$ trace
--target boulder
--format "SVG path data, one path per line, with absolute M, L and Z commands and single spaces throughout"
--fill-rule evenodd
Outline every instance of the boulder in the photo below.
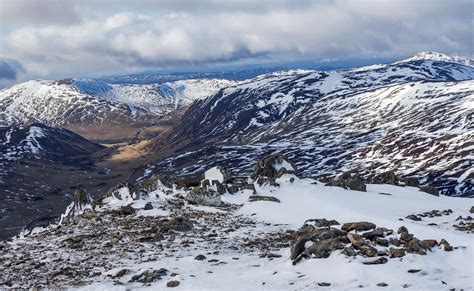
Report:
M 331 181 L 325 185 L 330 186 L 343 187 L 341 188 L 352 190 L 366 192 L 366 184 L 365 184 L 363 179 L 357 174 L 353 173 L 344 173 L 339 177 L 335 180 Z
M 153 208 L 152 204 L 150 203 L 152 202 L 149 202 L 145 204 L 144 209 L 145 210 L 152 210 Z
M 190 192 L 186 195 L 185 199 L 190 202 L 197 204 L 208 206 L 220 206 L 221 204 L 221 195 L 217 192 L 212 189 L 208 188 L 207 189 L 200 186 L 196 187 L 193 187 Z
M 367 261 L 363 262 L 363 264 L 368 265 L 373 265 L 384 264 L 388 262 L 388 259 L 384 257 L 381 257 L 371 261 Z
M 366 242 L 362 236 L 356 234 L 350 233 L 348 233 L 347 236 L 353 246 L 354 245 L 356 247 L 360 247 L 366 244 Z
M 401 248 L 395 248 L 391 247 L 393 248 L 389 248 L 389 251 L 390 257 L 395 258 L 399 258 L 405 256 L 405 250 Z
M 274 202 L 278 203 L 282 202 L 277 198 L 272 196 L 270 196 L 253 195 L 249 196 L 249 202 L 264 201 Z
M 362 236 L 367 239 L 369 240 L 373 240 L 378 237 L 383 237 L 385 236 L 384 229 L 382 228 L 375 228 L 374 230 L 367 232 L 363 233 Z
M 344 241 L 343 243 L 339 238 L 330 238 L 332 239 L 328 239 L 320 241 L 314 242 L 313 244 L 303 251 L 302 256 L 306 258 L 310 257 L 321 258 L 326 258 L 330 256 L 332 252 L 336 250 L 340 250 L 344 249 L 345 245 Z
M 285 156 L 281 154 L 272 154 L 258 161 L 250 178 L 255 181 L 260 185 L 265 184 L 276 185 L 275 180 L 285 174 L 298 174 L 296 166 Z
M 339 225 L 339 224 L 340 223 L 335 220 L 328 220 L 324 218 L 320 219 L 312 219 L 306 220 L 303 226 L 300 230 L 301 230 L 310 226 L 314 227 L 312 228 L 330 227 L 330 226 Z
M 367 245 L 363 245 L 359 247 L 358 246 L 359 251 L 364 255 L 368 257 L 372 257 L 377 256 L 378 252 L 377 249 L 371 246 Z
M 131 278 L 129 282 L 152 283 L 151 282 L 162 279 L 162 277 L 166 276 L 168 272 L 168 270 L 162 268 L 158 270 L 147 270 L 139 274 L 135 275 Z
M 370 180 L 370 183 L 373 184 L 383 184 L 400 185 L 400 180 L 398 176 L 396 175 L 395 171 L 391 170 L 390 171 L 384 172 L 377 175 Z
M 341 230 L 346 231 L 348 232 L 353 230 L 358 231 L 365 231 L 370 230 L 376 228 L 376 225 L 372 223 L 368 222 L 349 222 L 351 223 L 346 223 L 342 225 Z

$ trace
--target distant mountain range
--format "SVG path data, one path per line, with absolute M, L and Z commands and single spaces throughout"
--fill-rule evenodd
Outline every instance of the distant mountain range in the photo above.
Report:
M 402 176 L 416 177 L 425 185 L 435 185 L 443 193 L 449 195 L 473 195 L 472 146 L 474 130 L 472 119 L 474 99 L 474 69 L 470 60 L 425 51 L 411 58 L 390 64 L 364 67 L 356 69 L 326 72 L 301 70 L 270 73 L 221 90 L 213 96 L 194 103 L 184 115 L 180 124 L 164 138 L 148 146 L 158 154 L 168 158 L 149 168 L 147 172 L 176 171 L 186 174 L 198 173 L 215 164 L 223 164 L 241 172 L 249 172 L 251 166 L 247 161 L 272 152 L 282 152 L 294 159 L 298 166 L 306 176 L 336 175 L 345 171 L 355 171 L 366 176 L 393 169 Z M 194 164 L 195 159 L 202 161 L 199 165 Z
M 33 122 L 38 122 L 53 126 L 59 126 L 70 129 L 88 138 L 96 140 L 119 140 L 128 138 L 141 128 L 154 123 L 159 117 L 174 110 L 178 107 L 188 105 L 195 100 L 203 98 L 216 92 L 220 88 L 236 84 L 236 82 L 222 79 L 210 79 L 184 80 L 159 84 L 148 84 L 144 85 L 136 84 L 124 85 L 110 84 L 101 80 L 85 79 L 69 79 L 67 80 L 53 81 L 39 80 L 22 83 L 0 92 L 0 125 L 12 125 Z

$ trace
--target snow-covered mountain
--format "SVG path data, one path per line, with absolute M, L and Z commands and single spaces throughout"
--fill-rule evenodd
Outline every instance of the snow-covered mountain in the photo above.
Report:
M 258 77 L 233 87 L 223 89 L 213 96 L 194 104 L 185 114 L 182 121 L 166 139 L 151 146 L 158 154 L 167 144 L 180 145 L 177 154 L 155 166 L 156 171 L 180 168 L 185 173 L 196 173 L 204 170 L 188 162 L 197 159 L 202 160 L 205 168 L 208 164 L 223 163 L 241 171 L 249 171 L 248 160 L 271 152 L 283 152 L 296 160 L 306 176 L 317 175 L 335 175 L 344 171 L 355 171 L 368 175 L 393 169 L 403 176 L 413 176 L 419 178 L 423 184 L 436 186 L 442 193 L 451 195 L 473 193 L 472 146 L 474 127 L 472 120 L 474 97 L 474 68 L 433 53 L 425 53 L 409 59 L 391 64 L 374 66 L 348 70 L 327 72 L 311 71 L 293 71 L 273 73 Z
M 78 91 L 110 101 L 129 105 L 129 106 L 146 110 L 158 115 L 162 115 L 180 106 L 188 105 L 195 101 L 216 93 L 219 89 L 237 84 L 237 82 L 223 79 L 201 79 L 181 80 L 173 82 L 167 82 L 159 84 L 109 84 L 100 80 L 86 79 L 73 79 L 72 84 Z
M 128 126 L 136 129 L 151 123 L 161 116 L 174 110 L 179 106 L 185 106 L 197 99 L 205 97 L 226 86 L 234 85 L 236 82 L 219 79 L 207 79 L 179 81 L 170 83 L 139 85 L 134 84 L 126 85 L 109 84 L 99 80 L 85 79 L 71 79 L 73 80 L 51 81 L 38 80 L 22 83 L 0 92 L 0 124 L 6 125 L 19 124 L 29 122 L 39 122 L 54 126 L 63 126 L 87 136 L 95 128 L 109 128 L 116 129 Z
M 87 183 L 99 183 L 90 178 L 99 170 L 95 168 L 91 155 L 103 149 L 101 145 L 92 142 L 68 130 L 50 127 L 39 123 L 5 127 L 0 127 L 0 230 L 0 240 L 16 233 L 33 219 L 51 214 L 58 214 L 63 208 L 68 199 L 65 194 L 80 181 Z M 99 178 L 104 181 L 104 174 Z

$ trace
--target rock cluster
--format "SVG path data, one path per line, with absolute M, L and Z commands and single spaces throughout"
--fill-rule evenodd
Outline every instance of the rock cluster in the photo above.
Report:
M 439 243 L 434 239 L 421 240 L 410 234 L 407 228 L 402 226 L 398 229 L 396 234 L 390 229 L 382 227 L 378 227 L 373 223 L 364 221 L 344 223 L 340 228 L 334 227 L 340 224 L 336 220 L 317 219 L 307 220 L 300 229 L 290 235 L 291 245 L 291 252 L 290 257 L 294 265 L 304 258 L 328 258 L 333 252 L 337 251 L 349 257 L 353 257 L 360 256 L 366 258 L 373 258 L 372 260 L 364 261 L 363 264 L 383 264 L 387 262 L 389 258 L 399 258 L 403 257 L 408 253 L 424 255 L 434 247 L 442 245 L 445 251 L 450 251 L 453 249 L 445 239 Z

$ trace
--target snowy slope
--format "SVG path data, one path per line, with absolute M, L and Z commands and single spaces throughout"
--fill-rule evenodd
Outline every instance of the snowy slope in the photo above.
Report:
M 281 72 L 264 75 L 230 88 L 225 88 L 215 95 L 193 105 L 184 116 L 182 122 L 168 138 L 176 145 L 180 141 L 193 140 L 180 153 L 155 166 L 156 171 L 179 168 L 186 173 L 196 173 L 204 170 L 188 162 L 197 157 L 209 166 L 223 160 L 229 166 L 244 172 L 250 170 L 245 161 L 272 152 L 282 151 L 299 162 L 305 175 L 332 175 L 349 170 L 356 170 L 368 175 L 392 169 L 405 176 L 416 176 L 426 185 L 434 183 L 443 193 L 452 195 L 473 192 L 471 167 L 472 163 L 472 144 L 474 126 L 472 120 L 474 97 L 474 68 L 460 63 L 417 58 L 386 65 L 332 72 L 298 71 Z M 165 142 L 156 144 L 155 151 L 164 146 Z
M 222 200 L 225 204 L 219 207 L 193 205 L 184 200 L 185 190 L 170 189 L 160 186 L 146 197 L 132 202 L 131 207 L 137 213 L 124 216 L 110 214 L 123 209 L 119 199 L 112 199 L 102 207 L 76 218 L 76 222 L 59 228 L 51 227 L 46 231 L 38 229 L 5 245 L 0 266 L 24 255 L 39 261 L 38 271 L 28 272 L 27 262 L 18 262 L 4 272 L 5 280 L 9 279 L 13 287 L 28 287 L 34 284 L 49 288 L 78 286 L 85 290 L 125 290 L 135 288 L 150 290 L 165 289 L 172 281 L 182 290 L 312 290 L 320 288 L 318 284 L 326 283 L 330 289 L 378 289 L 377 285 L 383 283 L 391 290 L 409 289 L 420 290 L 469 289 L 472 283 L 472 234 L 455 229 L 456 217 L 469 215 L 470 200 L 465 198 L 437 197 L 419 191 L 415 188 L 384 185 L 368 185 L 367 193 L 320 185 L 311 179 L 301 179 L 286 175 L 277 180 L 281 187 L 256 186 L 257 194 L 279 198 L 280 203 L 266 201 L 250 202 L 251 191 L 223 195 Z M 398 238 L 397 229 L 402 226 L 419 239 L 447 240 L 453 247 L 453 251 L 445 251 L 442 246 L 434 246 L 424 255 L 409 252 L 400 259 L 384 255 L 386 262 L 378 265 L 363 264 L 376 259 L 359 256 L 346 256 L 338 249 L 325 258 L 307 258 L 293 266 L 290 258 L 290 248 L 286 243 L 289 236 L 309 219 L 322 218 L 340 223 L 365 221 L 396 231 L 385 238 Z M 413 222 L 405 216 L 433 210 L 446 214 Z M 143 210 L 148 202 L 152 210 Z M 68 268 L 61 262 L 68 258 Z M 144 278 L 142 274 L 157 274 Z M 342 225 L 334 225 L 338 230 Z M 165 230 L 171 227 L 171 233 Z
M 176 107 L 188 105 L 195 101 L 216 93 L 219 89 L 237 84 L 237 82 L 223 79 L 199 79 L 183 80 L 172 82 L 167 82 L 160 84 L 108 84 L 101 80 L 83 79 L 75 79 L 71 82 L 75 88 L 80 91 L 109 101 L 127 104 L 131 106 L 147 110 L 158 115 L 162 115 L 175 109 Z
M 175 110 L 177 106 L 187 105 L 198 99 L 203 98 L 214 93 L 221 88 L 236 84 L 236 82 L 219 79 L 186 80 L 161 84 L 151 84 L 141 85 L 135 84 L 125 85 L 109 84 L 99 80 L 85 79 L 73 79 L 60 81 L 45 81 L 39 80 L 22 83 L 0 92 L 0 124 L 7 125 L 35 121 L 57 126 L 66 124 L 95 125 L 142 123 L 150 122 L 165 114 Z
M 156 116 L 145 110 L 139 108 L 135 108 L 124 103 L 112 102 L 89 95 L 78 91 L 71 85 L 69 81 L 50 81 L 36 80 L 19 84 L 0 92 L 0 121 L 4 124 L 15 124 L 27 122 L 40 122 L 52 125 L 77 124 L 75 123 L 100 125 L 106 123 L 118 123 L 138 121 L 145 121 Z

